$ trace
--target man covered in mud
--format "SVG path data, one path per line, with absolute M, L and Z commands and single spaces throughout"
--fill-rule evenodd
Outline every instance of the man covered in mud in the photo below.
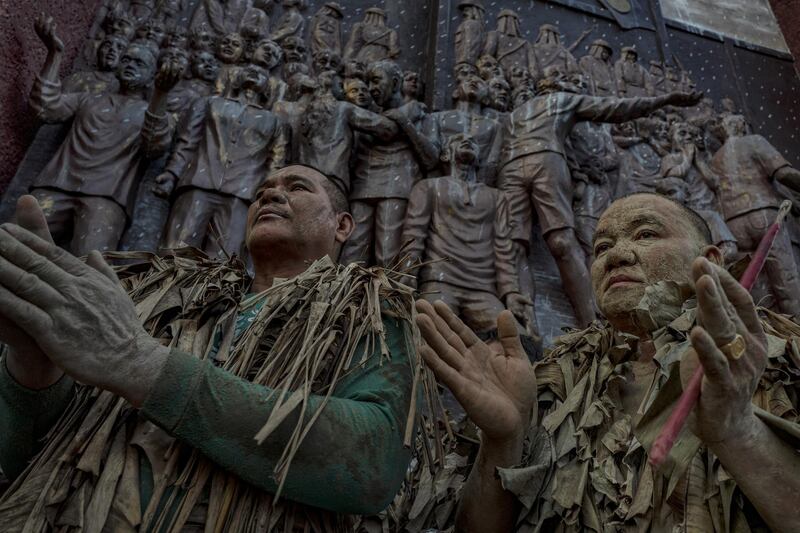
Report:
M 480 451 L 462 493 L 456 528 L 459 532 L 550 531 L 641 531 L 645 532 L 800 531 L 800 516 L 796 511 L 800 485 L 800 426 L 797 422 L 798 372 L 788 341 L 800 337 L 800 327 L 784 317 L 756 308 L 748 292 L 721 266 L 722 252 L 711 244 L 710 231 L 701 216 L 670 199 L 653 194 L 637 194 L 615 201 L 600 219 L 594 239 L 593 286 L 598 305 L 609 322 L 564 335 L 535 370 L 525 356 L 508 311 L 497 319 L 502 350 L 493 352 L 442 303 L 417 302 L 418 323 L 426 343 L 421 354 L 482 430 Z M 699 401 L 664 466 L 656 471 L 648 462 L 649 448 L 698 362 L 705 371 Z
M 186 249 L 182 255 L 162 257 L 121 282 L 96 250 L 83 262 L 52 244 L 42 212 L 30 195 L 18 201 L 17 223 L 0 227 L 0 338 L 6 343 L 0 362 L 0 466 L 15 483 L 0 499 L 0 522 L 4 531 L 48 531 L 69 526 L 95 531 L 354 531 L 352 514 L 373 514 L 386 507 L 400 487 L 411 455 L 404 445 L 412 399 L 411 290 L 386 278 L 388 272 L 341 268 L 334 261 L 354 227 L 344 196 L 322 173 L 297 164 L 270 174 L 260 188 L 248 212 L 247 241 L 256 273 L 251 280 L 241 262 L 211 263 Z

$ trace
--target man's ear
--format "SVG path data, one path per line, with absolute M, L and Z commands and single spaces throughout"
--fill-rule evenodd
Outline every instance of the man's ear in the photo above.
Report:
M 721 267 L 725 266 L 724 256 L 721 250 L 717 247 L 713 245 L 708 245 L 703 248 L 701 255 L 711 262 Z
M 345 243 L 355 229 L 355 223 L 352 217 L 349 213 L 344 212 L 337 215 L 337 227 L 335 239 L 337 243 L 341 244 Z

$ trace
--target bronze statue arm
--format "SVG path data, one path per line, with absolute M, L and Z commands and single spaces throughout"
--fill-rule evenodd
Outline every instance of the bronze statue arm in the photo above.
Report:
M 165 168 L 165 173 L 169 173 L 176 178 L 180 178 L 189 163 L 193 158 L 202 137 L 207 111 L 208 98 L 198 98 L 187 113 L 186 117 L 182 120 L 176 142 L 175 147 Z
M 82 93 L 72 93 L 64 94 L 58 75 L 62 59 L 64 45 L 55 32 L 55 24 L 52 17 L 42 15 L 35 21 L 35 31 L 47 48 L 48 52 L 45 62 L 40 72 L 36 77 L 29 98 L 29 104 L 35 112 L 38 119 L 50 123 L 62 122 L 70 119 L 75 114 L 82 100 Z
M 800 171 L 790 166 L 784 166 L 776 171 L 773 176 L 775 180 L 795 192 L 800 193 Z
M 504 300 L 509 293 L 520 293 L 519 280 L 516 265 L 516 255 L 511 236 L 511 219 L 508 201 L 505 195 L 501 192 L 498 196 L 494 227 L 494 247 L 497 291 L 499 299 Z
M 391 109 L 386 115 L 396 122 L 402 132 L 407 138 L 411 144 L 414 151 L 427 169 L 435 168 L 439 163 L 439 148 L 428 136 L 421 134 L 415 125 L 409 117 L 402 113 L 393 113 Z
M 354 130 L 370 134 L 385 142 L 393 140 L 399 134 L 399 128 L 396 122 L 388 118 L 381 115 L 348 103 L 347 104 L 349 124 Z
M 619 123 L 643 117 L 657 110 L 669 105 L 685 107 L 697 104 L 702 98 L 702 93 L 696 92 L 691 93 L 673 92 L 665 95 L 654 97 L 623 98 L 609 97 L 572 96 L 579 99 L 575 108 L 575 113 L 577 120 L 611 123 Z
M 429 227 L 433 210 L 433 204 L 432 191 L 429 180 L 423 180 L 415 185 L 410 196 L 402 235 L 403 249 L 407 256 L 406 267 L 410 276 L 417 276 L 419 268 L 411 268 L 424 258 L 425 242 L 429 231 Z M 417 281 L 415 277 L 408 281 L 403 280 L 411 286 L 417 286 Z

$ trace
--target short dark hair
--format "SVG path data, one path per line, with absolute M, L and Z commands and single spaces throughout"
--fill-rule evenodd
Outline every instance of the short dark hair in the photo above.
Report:
M 714 244 L 712 234 L 709 225 L 701 215 L 694 210 L 668 196 L 654 192 L 635 192 L 623 196 L 617 199 L 617 201 L 626 198 L 634 196 L 652 196 L 664 199 L 677 207 L 687 218 L 695 232 L 702 242 L 703 245 L 710 245 Z
M 349 212 L 349 203 L 347 197 L 339 186 L 328 175 L 322 184 L 328 196 L 332 207 L 336 215 L 346 212 Z

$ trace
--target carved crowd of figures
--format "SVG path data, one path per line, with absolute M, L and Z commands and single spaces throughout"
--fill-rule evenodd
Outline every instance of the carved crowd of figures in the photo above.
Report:
M 269 171 L 294 163 L 310 165 L 325 174 L 347 196 L 356 227 L 341 260 L 393 266 L 403 259 L 413 271 L 422 297 L 446 300 L 476 330 L 490 335 L 499 312 L 508 307 L 518 319 L 520 329 L 535 338 L 534 286 L 529 259 L 533 227 L 537 227 L 556 262 L 578 322 L 587 323 L 595 317 L 587 268 L 592 252 L 592 235 L 600 214 L 613 199 L 638 191 L 658 191 L 686 204 L 706 218 L 714 239 L 731 259 L 752 251 L 759 241 L 755 231 L 781 202 L 772 180 L 781 172 L 791 185 L 794 170 L 764 138 L 752 134 L 732 104 L 702 100 L 686 70 L 657 62 L 642 67 L 635 46 L 616 51 L 603 39 L 593 40 L 582 58 L 572 55 L 588 32 L 570 47 L 563 42 L 557 26 L 543 24 L 534 43 L 522 37 L 520 16 L 512 10 L 502 10 L 489 30 L 482 0 L 461 0 L 462 20 L 455 33 L 453 108 L 432 112 L 420 101 L 424 91 L 419 73 L 400 69 L 401 41 L 381 8 L 373 7 L 344 35 L 344 6 L 328 1 L 316 13 L 307 14 L 306 0 L 281 0 L 279 17 L 271 0 L 202 0 L 185 26 L 178 21 L 185 8 L 181 0 L 120 0 L 104 7 L 100 29 L 87 48 L 96 66 L 59 82 L 57 72 L 63 47 L 49 18 L 38 19 L 35 28 L 50 52 L 31 94 L 32 109 L 46 122 L 73 121 L 67 138 L 33 187 L 59 240 L 77 254 L 116 248 L 129 219 L 144 164 L 163 153 L 167 162 L 152 191 L 172 203 L 160 245 L 170 248 L 188 244 L 214 254 L 245 254 L 246 208 Z M 797 316 L 798 271 L 788 238 L 778 244 L 769 278 L 779 308 Z

